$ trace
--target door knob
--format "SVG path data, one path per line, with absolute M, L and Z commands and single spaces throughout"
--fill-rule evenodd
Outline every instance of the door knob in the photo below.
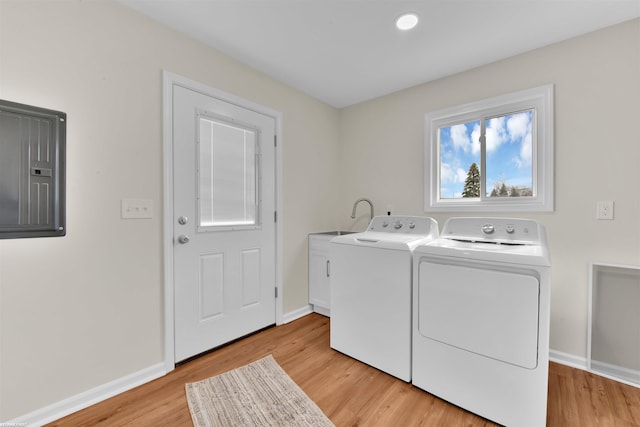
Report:
M 185 244 L 189 242 L 190 240 L 190 238 L 186 235 L 180 235 L 178 238 L 178 242 L 181 244 Z
M 182 216 L 178 218 L 178 222 L 180 225 L 184 225 L 188 223 L 188 218 L 186 216 Z

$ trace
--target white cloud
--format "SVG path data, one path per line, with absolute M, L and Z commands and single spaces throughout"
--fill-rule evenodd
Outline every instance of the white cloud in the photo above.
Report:
M 522 139 L 520 151 L 520 156 L 514 160 L 516 164 L 519 168 L 527 167 L 531 166 L 532 162 L 532 136 L 531 132 L 527 132 Z
M 510 116 L 507 122 L 507 128 L 510 139 L 516 140 L 522 138 L 530 132 L 531 121 L 530 118 L 530 113 L 526 112 Z
M 465 182 L 467 173 L 462 169 L 458 167 L 455 167 L 447 163 L 442 162 L 440 168 L 440 173 L 441 175 L 440 180 L 441 184 Z
M 461 149 L 465 152 L 469 152 L 471 145 L 471 141 L 466 131 L 466 128 L 464 124 L 455 125 L 450 127 L 451 137 L 453 147 L 457 150 Z
M 532 164 L 532 144 L 531 121 L 531 113 L 527 112 L 520 113 L 510 116 L 507 122 L 507 130 L 512 141 L 516 142 L 520 141 L 520 152 L 518 158 L 514 159 L 514 161 L 519 168 L 528 167 Z
M 472 153 L 476 156 L 480 153 L 480 142 L 479 140 L 481 132 L 481 128 L 479 123 L 474 126 L 474 127 L 471 134 L 471 149 Z
M 508 135 L 507 130 L 505 124 L 505 116 L 493 118 L 488 120 L 488 124 L 486 127 L 486 148 L 487 152 L 491 152 L 495 150 L 508 139 Z

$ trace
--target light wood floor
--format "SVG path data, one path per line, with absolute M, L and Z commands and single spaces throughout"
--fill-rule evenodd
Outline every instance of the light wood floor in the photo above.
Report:
M 192 426 L 184 389 L 185 383 L 207 378 L 246 364 L 271 354 L 290 376 L 325 413 L 337 427 L 350 426 L 494 426 L 495 424 L 462 410 L 410 385 L 333 350 L 329 346 L 329 319 L 313 313 L 286 325 L 271 328 L 219 349 L 178 367 L 168 375 L 78 412 L 48 425 L 56 426 Z M 551 363 L 550 368 L 547 426 L 551 427 L 590 426 L 640 426 L 640 389 L 622 384 L 567 366 Z

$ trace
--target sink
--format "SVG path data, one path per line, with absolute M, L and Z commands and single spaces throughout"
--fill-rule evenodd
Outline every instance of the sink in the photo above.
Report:
M 343 235 L 356 233 L 352 231 L 330 231 L 326 232 L 313 233 L 311 234 L 325 235 L 334 236 L 338 236 Z

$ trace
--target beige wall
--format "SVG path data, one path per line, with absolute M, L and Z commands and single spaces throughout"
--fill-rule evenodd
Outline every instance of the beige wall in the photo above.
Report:
M 65 111 L 68 115 L 68 172 L 67 236 L 62 238 L 0 240 L 0 421 L 17 417 L 163 361 L 162 192 L 161 69 L 170 71 L 283 112 L 283 138 L 284 312 L 289 312 L 307 305 L 307 233 L 337 228 L 363 229 L 368 219 L 368 207 L 360 206 L 356 222 L 349 218 L 353 202 L 359 197 L 372 197 L 379 215 L 391 204 L 395 214 L 423 214 L 423 118 L 428 111 L 548 83 L 556 84 L 556 210 L 552 214 L 527 215 L 547 225 L 553 261 L 552 322 L 552 348 L 581 357 L 585 355 L 587 267 L 589 261 L 640 264 L 640 207 L 638 195 L 640 144 L 634 125 L 640 115 L 640 19 L 504 61 L 338 111 L 149 20 L 114 2 L 0 0 L 0 98 Z M 152 198 L 156 215 L 150 220 L 120 220 L 121 198 Z M 596 200 L 616 201 L 616 221 L 595 221 Z M 442 223 L 447 215 L 433 215 Z
M 36 1 L 0 0 L 0 98 L 63 111 L 68 114 L 67 201 L 67 237 L 0 240 L 0 421 L 8 420 L 146 368 L 163 361 L 162 174 L 162 70 L 165 69 L 279 111 L 283 113 L 283 190 L 284 313 L 307 305 L 307 232 L 335 228 L 337 176 L 329 165 L 336 165 L 338 148 L 338 111 L 147 19 L 113 1 Z M 155 214 L 152 220 L 120 220 L 121 198 L 152 198 Z
M 580 357 L 586 357 L 588 265 L 591 261 L 621 264 L 640 264 L 640 193 L 637 188 L 640 181 L 640 138 L 637 127 L 640 117 L 640 19 L 629 22 L 450 77 L 341 110 L 341 146 L 342 206 L 350 205 L 357 197 L 367 196 L 374 200 L 377 214 L 384 214 L 387 205 L 393 205 L 396 214 L 423 214 L 423 173 L 424 113 L 431 111 L 550 83 L 555 84 L 555 212 L 548 214 L 512 215 L 537 219 L 546 226 L 551 249 L 552 269 L 551 349 Z M 615 200 L 615 221 L 599 221 L 595 219 L 597 200 Z M 432 215 L 442 225 L 449 214 Z M 342 227 L 352 227 L 347 217 L 343 218 Z

